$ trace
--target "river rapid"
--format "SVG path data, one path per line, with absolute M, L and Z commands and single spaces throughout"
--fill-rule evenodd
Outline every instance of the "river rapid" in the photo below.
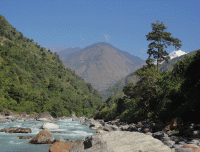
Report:
M 27 133 L 10 133 L 0 132 L 0 152 L 49 152 L 49 149 L 51 145 L 43 144 L 37 144 L 39 145 L 33 144 L 29 144 L 30 139 L 20 139 L 16 136 L 34 136 L 38 134 L 42 129 L 38 129 L 46 122 L 44 122 L 33 120 L 29 121 L 23 122 L 10 122 L 0 123 L 0 130 L 4 128 L 13 127 L 31 128 L 32 132 L 32 133 L 25 134 Z M 78 121 L 72 121 L 72 119 L 63 119 L 65 120 L 54 121 L 53 123 L 59 126 L 60 129 L 54 130 L 50 130 L 54 138 L 62 138 L 70 142 L 71 140 L 76 139 L 80 139 L 96 133 L 96 130 L 90 130 L 89 125 L 83 125 Z

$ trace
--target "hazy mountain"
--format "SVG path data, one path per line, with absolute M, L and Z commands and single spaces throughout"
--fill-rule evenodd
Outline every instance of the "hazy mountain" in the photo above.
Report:
M 52 46 L 50 47 L 45 47 L 46 49 L 51 51 L 52 52 L 56 52 L 57 54 L 58 56 L 59 54 L 60 59 L 63 60 L 64 60 L 66 56 L 76 52 L 77 51 L 81 50 L 82 49 L 78 47 L 72 48 L 67 48 L 67 46 L 63 46 L 57 47 L 56 48 Z
M 71 54 L 76 52 L 77 51 L 81 50 L 81 48 L 77 47 L 73 48 L 67 48 L 59 52 L 56 53 L 59 55 L 59 56 L 61 60 L 63 60 L 67 58 L 67 56 Z
M 127 52 L 120 50 L 116 48 L 110 44 L 103 42 L 99 42 L 86 47 L 85 48 L 75 52 L 66 56 L 60 56 L 60 57 L 63 62 L 65 66 L 73 70 L 87 82 L 92 83 L 93 87 L 99 90 L 107 89 L 110 85 L 111 86 L 119 80 L 131 73 L 140 68 L 145 64 L 145 61 L 140 58 L 141 57 L 134 56 L 130 54 Z
M 59 52 L 64 50 L 67 49 L 67 46 L 54 47 L 52 46 L 50 47 L 43 47 L 47 49 L 45 50 L 51 50 L 51 52 Z

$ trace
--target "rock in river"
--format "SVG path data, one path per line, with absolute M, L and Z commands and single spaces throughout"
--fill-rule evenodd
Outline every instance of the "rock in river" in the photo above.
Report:
M 0 132 L 4 132 L 13 133 L 31 133 L 32 132 L 31 128 L 25 128 L 13 127 L 10 127 L 2 129 L 1 128 Z
M 53 123 L 46 123 L 39 129 L 51 129 L 49 130 L 59 129 L 59 126 Z
M 47 129 L 43 129 L 45 130 L 40 131 L 37 135 L 30 140 L 29 143 L 34 144 L 52 144 L 54 140 L 54 138 L 50 131 Z

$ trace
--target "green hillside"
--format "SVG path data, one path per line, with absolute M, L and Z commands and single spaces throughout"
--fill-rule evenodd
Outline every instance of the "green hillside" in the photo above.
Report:
M 73 71 L 68 68 L 65 68 L 62 62 L 57 54 L 45 49 L 36 43 L 31 39 L 24 37 L 23 34 L 10 25 L 4 17 L 0 15 L 0 110 L 7 108 L 13 111 L 24 111 L 28 113 L 38 112 L 36 113 L 47 111 L 54 116 L 61 116 L 65 115 L 69 117 L 73 110 L 78 116 L 84 115 L 88 116 L 96 110 L 101 104 L 101 97 L 97 90 L 93 89 L 92 85 L 86 82 Z
M 122 92 L 124 86 L 131 82 L 133 82 L 135 85 L 139 80 L 139 79 L 134 73 L 133 71 L 132 73 L 131 73 L 125 77 L 118 81 L 113 85 L 108 88 L 109 89 L 103 90 L 99 93 L 102 95 L 102 96 L 104 100 L 108 98 L 109 96 L 113 96 L 122 97 L 124 96 L 123 90 Z M 159 66 L 159 71 L 165 72 L 170 71 L 172 71 L 175 64 L 181 60 L 184 59 L 185 56 L 191 56 L 196 54 L 197 50 L 193 51 L 192 51 L 186 54 L 179 57 L 174 58 L 170 60 L 169 59 L 167 64 L 167 62 L 165 62 L 160 65 Z
M 200 113 L 199 109 L 200 101 L 199 103 L 200 98 L 199 94 L 200 88 L 200 49 L 186 55 L 179 60 L 173 65 L 173 69 L 170 71 L 164 71 L 164 72 L 157 70 L 157 66 L 153 64 L 149 64 L 135 71 L 134 75 L 140 79 L 135 83 L 131 82 L 124 86 L 123 89 L 124 96 L 122 97 L 110 96 L 102 107 L 100 111 L 97 111 L 95 117 L 99 119 L 103 118 L 105 121 L 112 120 L 118 118 L 123 121 L 126 121 L 130 123 L 135 122 L 133 123 L 143 120 L 156 121 L 160 121 L 165 123 L 170 121 L 175 118 L 181 118 L 184 125 L 192 123 L 200 124 L 200 120 L 196 118 Z

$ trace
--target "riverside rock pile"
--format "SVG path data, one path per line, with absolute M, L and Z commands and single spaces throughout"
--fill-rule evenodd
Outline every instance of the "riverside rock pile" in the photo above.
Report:
M 144 144 L 148 144 L 153 146 L 151 141 L 159 145 L 154 139 L 161 141 L 164 145 L 160 144 L 160 147 L 165 148 L 167 147 L 171 149 L 165 150 L 171 152 L 194 152 L 200 151 L 200 136 L 199 134 L 200 126 L 196 125 L 185 127 L 183 131 L 183 136 L 178 136 L 169 128 L 173 129 L 177 127 L 173 124 L 167 125 L 160 123 L 155 123 L 147 121 L 143 121 L 136 123 L 127 124 L 122 122 L 118 119 L 113 121 L 105 122 L 92 119 L 87 119 L 86 117 L 85 121 L 90 124 L 90 129 L 97 129 L 97 134 L 88 137 L 81 140 L 78 140 L 70 150 L 70 152 L 80 151 L 81 152 L 83 151 L 88 152 L 93 151 L 100 152 L 101 150 L 108 151 L 118 151 L 122 150 L 122 152 L 127 150 L 130 151 L 142 151 L 140 152 L 149 151 L 166 151 L 164 150 L 156 150 L 156 147 L 149 147 L 149 149 L 144 149 L 149 146 L 143 146 Z M 135 142 L 136 149 L 131 149 L 130 145 L 134 145 L 134 141 Z M 123 145 L 128 149 L 119 149 Z M 143 142 L 138 142 L 144 138 Z M 80 118 L 81 121 L 84 118 Z M 139 148 L 136 145 L 140 145 Z M 77 120 L 79 118 L 76 118 L 76 122 Z M 84 123 L 83 121 L 80 122 Z
M 183 136 L 178 136 L 171 131 L 176 128 L 181 126 L 178 121 L 175 124 L 174 122 L 168 125 L 160 123 L 156 123 L 145 121 L 134 123 L 128 124 L 120 121 L 119 119 L 107 122 L 100 120 L 89 119 L 84 117 L 79 117 L 74 116 L 71 120 L 80 122 L 84 125 L 90 124 L 90 129 L 97 130 L 97 133 L 91 136 L 78 140 L 72 144 L 64 144 L 66 143 L 64 139 L 54 139 L 51 135 L 48 130 L 44 129 L 39 134 L 34 137 L 29 137 L 30 143 L 37 144 L 50 144 L 57 143 L 54 147 L 59 148 L 58 142 L 63 142 L 59 145 L 65 145 L 64 147 L 68 149 L 72 152 L 91 152 L 93 151 L 98 152 L 102 151 L 107 152 L 118 152 L 116 151 L 124 152 L 129 151 L 146 152 L 144 151 L 153 152 L 159 151 L 174 152 L 195 152 L 200 151 L 200 125 L 194 125 L 189 124 L 188 126 L 179 129 Z M 27 115 L 26 113 L 22 113 L 16 114 L 6 109 L 0 114 L 0 123 L 15 121 L 20 121 L 20 122 L 32 120 L 44 121 L 49 123 L 56 120 L 63 119 L 67 119 L 70 117 L 64 117 L 56 119 L 52 117 L 47 113 Z M 13 129 L 23 131 L 25 133 L 29 133 L 31 131 L 27 128 L 17 128 L 12 127 L 6 128 L 0 131 L 6 131 L 14 133 Z M 18 137 L 21 139 L 25 139 L 28 137 Z M 29 130 L 26 132 L 24 130 L 24 129 Z M 72 147 L 70 150 L 70 145 Z

